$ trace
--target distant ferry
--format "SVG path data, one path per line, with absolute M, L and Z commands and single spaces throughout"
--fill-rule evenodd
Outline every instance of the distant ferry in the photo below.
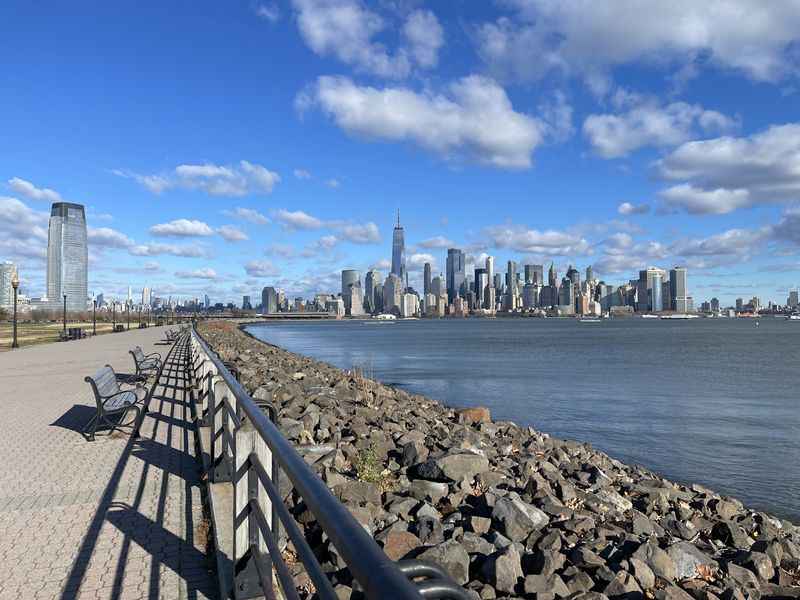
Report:
M 793 314 L 786 317 L 786 320 L 796 320 L 800 321 L 800 314 Z
M 660 316 L 660 319 L 671 320 L 686 320 L 699 318 L 699 315 L 687 314 L 671 314 L 669 315 L 664 315 Z
M 651 314 L 645 314 L 641 315 L 641 318 L 646 319 L 656 319 L 660 318 L 659 315 Z
M 598 317 L 583 317 L 579 319 L 578 318 L 579 322 L 592 323 L 598 323 L 602 322 L 602 319 Z
M 391 314 L 383 313 L 385 314 L 379 314 L 373 317 L 373 319 L 380 321 L 394 321 L 398 319 L 395 315 Z

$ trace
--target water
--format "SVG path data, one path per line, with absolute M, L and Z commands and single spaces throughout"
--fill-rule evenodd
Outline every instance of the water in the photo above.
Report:
M 800 522 L 800 421 L 797 364 L 800 322 L 761 318 L 759 327 L 747 319 L 700 319 L 689 321 L 622 319 L 597 323 L 581 323 L 573 319 L 424 320 L 379 324 L 356 321 L 277 322 L 247 327 L 255 336 L 286 349 L 325 361 L 342 368 L 365 367 L 375 378 L 459 407 L 482 405 L 489 407 L 494 419 L 512 420 L 562 438 L 585 441 L 625 462 L 644 465 L 678 482 L 700 483 L 725 494 L 736 496 L 752 507 Z

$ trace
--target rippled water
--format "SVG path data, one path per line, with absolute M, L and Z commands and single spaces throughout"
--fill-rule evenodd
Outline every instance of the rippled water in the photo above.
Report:
M 743 500 L 747 504 L 800 522 L 800 416 L 798 358 L 800 323 L 762 318 L 758 327 L 750 320 L 707 319 L 688 321 L 622 319 L 593 324 L 571 320 L 511 319 L 425 320 L 378 324 L 358 321 L 276 322 L 247 327 L 254 336 L 287 349 L 344 367 L 363 366 L 377 379 L 437 399 L 452 406 L 488 405 L 494 418 L 511 420 L 563 438 L 587 441 L 622 461 L 642 464 L 676 481 L 700 483 Z

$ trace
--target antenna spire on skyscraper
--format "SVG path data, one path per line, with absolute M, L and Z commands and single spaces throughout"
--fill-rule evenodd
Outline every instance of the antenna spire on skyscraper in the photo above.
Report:
M 399 207 L 397 210 L 397 226 L 399 229 L 400 225 L 400 220 Z

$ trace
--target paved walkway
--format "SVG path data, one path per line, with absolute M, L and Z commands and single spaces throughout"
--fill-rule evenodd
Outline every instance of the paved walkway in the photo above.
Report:
M 151 328 L 72 342 L 48 344 L 0 354 L 0 600 L 45 598 L 196 599 L 216 597 L 216 578 L 210 570 L 213 560 L 206 555 L 207 522 L 203 518 L 199 468 L 195 453 L 194 427 L 186 397 L 186 346 L 157 345 L 165 328 Z M 133 366 L 128 350 L 140 344 L 146 353 L 157 351 L 169 358 L 153 395 L 139 441 L 119 432 L 109 436 L 99 432 L 96 442 L 86 442 L 79 432 L 95 411 L 94 398 L 83 378 L 108 362 L 119 372 L 130 372 Z

